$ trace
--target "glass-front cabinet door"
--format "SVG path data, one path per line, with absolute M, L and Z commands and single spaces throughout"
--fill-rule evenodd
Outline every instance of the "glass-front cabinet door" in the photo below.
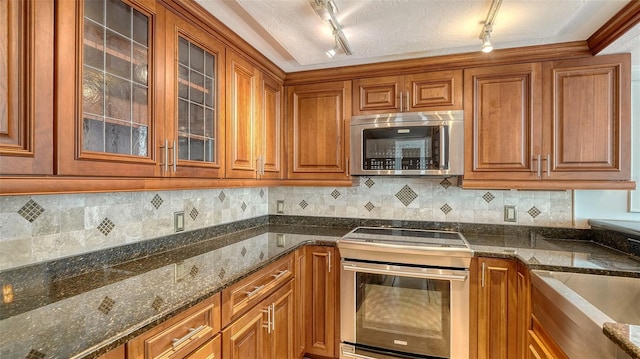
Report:
M 147 0 L 102 0 L 70 1 L 62 0 L 57 2 L 56 41 L 56 111 L 58 135 L 58 173 L 65 175 L 134 176 L 154 176 L 159 174 L 156 163 L 158 153 L 154 150 L 155 136 L 159 123 L 155 115 L 157 106 L 154 94 L 157 89 L 154 72 L 157 53 L 155 34 L 158 27 L 155 2 Z
M 224 83 L 219 79 L 220 74 L 224 74 L 224 45 L 202 30 L 174 15 L 167 13 L 166 54 L 166 111 L 165 132 L 166 142 L 161 150 L 168 153 L 168 169 L 165 165 L 162 170 L 171 176 L 217 178 L 222 176 L 224 133 L 220 107 L 224 102 L 223 91 L 219 91 Z

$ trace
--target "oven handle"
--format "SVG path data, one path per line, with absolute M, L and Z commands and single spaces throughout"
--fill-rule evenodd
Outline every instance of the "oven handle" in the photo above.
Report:
M 379 264 L 350 262 L 348 261 L 343 261 L 342 268 L 347 271 L 362 272 L 375 274 L 392 275 L 420 278 L 453 281 L 465 281 L 469 277 L 467 273 L 460 271 L 444 270 L 420 268 L 408 267 L 391 266 Z M 390 267 L 394 269 L 389 269 Z

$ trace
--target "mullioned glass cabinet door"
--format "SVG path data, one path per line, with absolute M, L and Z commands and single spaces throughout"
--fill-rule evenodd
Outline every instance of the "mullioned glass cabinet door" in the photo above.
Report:
M 97 0 L 73 1 L 61 0 L 58 4 L 60 21 L 56 23 L 57 90 L 59 94 L 57 105 L 58 133 L 59 138 L 58 165 L 58 174 L 82 175 L 149 176 L 162 175 L 157 163 L 168 160 L 155 150 L 156 134 L 161 127 L 156 112 L 154 73 L 157 48 L 153 37 L 158 26 L 155 1 L 145 0 L 135 1 L 125 0 Z

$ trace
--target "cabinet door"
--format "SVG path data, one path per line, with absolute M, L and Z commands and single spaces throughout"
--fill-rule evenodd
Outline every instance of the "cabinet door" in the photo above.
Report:
M 517 284 L 517 351 L 517 358 L 527 358 L 528 338 L 528 331 L 531 327 L 530 290 L 529 271 L 525 265 L 518 261 L 517 266 L 516 282 Z
M 335 332 L 337 323 L 336 312 L 337 303 L 336 296 L 337 289 L 336 285 L 337 269 L 335 262 L 335 248 L 327 247 L 313 247 L 308 247 L 307 258 L 306 288 L 307 298 L 305 315 L 306 323 L 306 352 L 309 354 L 333 357 L 335 348 Z
M 405 76 L 404 82 L 407 93 L 405 103 L 407 107 L 405 111 L 419 112 L 422 111 L 440 111 L 459 110 L 463 109 L 462 94 L 463 84 L 463 80 L 462 70 L 455 70 L 451 71 L 446 71 L 425 73 Z
M 49 175 L 53 174 L 53 64 L 54 3 L 50 1 L 0 0 L 0 174 L 32 174 Z
M 516 358 L 517 340 L 517 299 L 516 266 L 515 261 L 489 258 L 479 258 L 478 263 L 479 278 L 478 289 L 478 326 L 477 330 L 478 344 L 478 359 L 499 358 L 503 359 Z
M 381 77 L 353 80 L 353 92 L 352 96 L 353 104 L 353 115 L 357 115 L 400 112 L 400 93 L 404 91 L 402 76 L 389 76 Z
M 630 176 L 630 54 L 622 54 L 545 63 L 545 75 L 548 82 L 549 90 L 545 102 L 546 127 L 544 157 L 549 156 L 544 178 L 564 180 L 628 180 Z
M 55 115 L 57 119 L 57 157 L 58 175 L 139 176 L 151 177 L 159 173 L 157 167 L 158 153 L 155 149 L 158 120 L 158 98 L 153 96 L 159 92 L 157 77 L 164 71 L 155 62 L 159 57 L 157 49 L 161 44 L 154 35 L 160 35 L 162 24 L 158 23 L 155 0 L 135 0 L 124 2 L 120 0 L 102 0 L 88 1 L 62 0 L 56 2 L 55 41 L 56 103 Z
M 226 178 L 257 178 L 258 171 L 257 154 L 261 139 L 261 131 L 258 111 L 259 95 L 260 73 L 252 64 L 233 51 L 228 50 L 226 60 L 227 68 L 226 72 L 227 80 L 226 88 L 227 94 L 227 116 L 226 121 L 228 145 L 227 150 L 227 163 Z
M 464 107 L 465 117 L 465 180 L 478 180 L 489 179 L 502 180 L 506 178 L 513 180 L 538 180 L 537 167 L 539 163 L 534 155 L 540 153 L 542 128 L 541 123 L 542 115 L 541 108 L 541 63 L 475 68 L 464 71 L 465 103 Z
M 288 179 L 313 179 L 317 180 L 334 179 L 347 179 L 348 175 L 349 121 L 351 114 L 351 81 L 295 86 L 288 88 L 288 141 L 289 145 L 288 166 Z
M 307 271 L 307 250 L 305 246 L 296 250 L 295 255 L 295 309 L 295 345 L 294 358 L 301 358 L 305 352 L 306 338 L 306 321 L 305 317 L 306 313 L 306 305 L 309 293 L 305 290 L 305 286 L 308 280 Z
M 267 359 L 268 347 L 267 324 L 266 306 L 261 305 L 257 305 L 244 315 L 225 328 L 222 332 L 222 338 L 223 358 L 228 359 Z
M 167 12 L 166 55 L 166 72 L 164 73 L 166 110 L 164 114 L 164 132 L 158 147 L 162 161 L 162 171 L 165 176 L 222 178 L 224 159 L 224 95 L 222 90 L 224 86 L 224 45 L 209 34 L 178 16 Z
M 261 143 L 258 154 L 262 168 L 261 178 L 270 178 L 277 179 L 282 178 L 283 172 L 283 160 L 282 156 L 283 142 L 283 121 L 282 117 L 283 87 L 282 83 L 269 75 L 263 74 L 262 78 L 261 99 L 261 113 L 259 114 L 261 121 L 259 128 L 261 129 L 260 134 Z
M 270 298 L 271 306 L 271 314 L 272 326 L 269 339 L 270 345 L 268 357 L 272 359 L 289 358 L 294 358 L 294 332 L 294 285 L 292 281 L 280 289 Z
M 213 338 L 185 357 L 185 359 L 221 359 L 221 334 L 218 334 Z

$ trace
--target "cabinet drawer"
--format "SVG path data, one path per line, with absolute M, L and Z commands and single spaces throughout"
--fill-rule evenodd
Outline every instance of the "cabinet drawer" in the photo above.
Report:
M 217 359 L 221 358 L 221 334 L 217 334 L 216 336 L 201 346 L 193 352 L 184 359 Z
M 164 358 L 180 358 L 185 356 L 201 346 L 220 331 L 220 295 L 218 294 L 204 301 L 137 337 L 128 343 L 128 358 L 143 358 L 147 359 Z
M 223 290 L 222 295 L 222 326 L 225 326 L 259 302 L 276 289 L 294 277 L 294 267 L 293 254 L 291 254 L 267 266 L 259 271 Z

